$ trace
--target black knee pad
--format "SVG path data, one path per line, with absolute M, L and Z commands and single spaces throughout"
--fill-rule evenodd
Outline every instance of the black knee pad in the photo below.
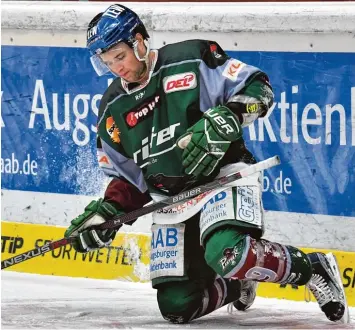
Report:
M 170 322 L 180 324 L 189 322 L 201 305 L 203 296 L 203 291 L 194 282 L 186 281 L 179 282 L 171 282 L 158 285 L 157 299 L 160 311 L 164 319 Z
M 312 266 L 310 261 L 307 255 L 302 251 L 292 246 L 286 246 L 290 254 L 292 262 L 291 265 L 291 274 L 298 274 L 298 277 L 295 279 L 290 279 L 292 284 L 301 285 L 301 286 L 307 284 L 310 279 L 312 275 Z

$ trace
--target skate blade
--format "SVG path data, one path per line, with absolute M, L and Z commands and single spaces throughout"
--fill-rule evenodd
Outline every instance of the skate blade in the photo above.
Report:
M 330 252 L 326 254 L 327 259 L 336 277 L 336 279 L 338 283 L 341 288 L 345 299 L 344 303 L 345 303 L 344 313 L 343 317 L 337 322 L 346 323 L 350 323 L 350 315 L 347 302 L 345 293 L 340 273 L 337 261 L 335 255 Z

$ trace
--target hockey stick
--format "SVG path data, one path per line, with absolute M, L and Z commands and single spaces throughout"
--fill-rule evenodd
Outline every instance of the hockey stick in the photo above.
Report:
M 171 207 L 186 201 L 198 195 L 224 186 L 227 184 L 255 173 L 272 167 L 280 164 L 280 160 L 278 156 L 274 156 L 245 168 L 239 171 L 219 178 L 211 182 L 186 191 L 174 196 L 169 197 L 163 200 L 142 208 L 113 218 L 98 226 L 97 229 L 113 229 L 119 227 L 125 223 L 136 219 L 137 218 L 168 206 Z M 1 269 L 9 267 L 38 256 L 44 254 L 53 250 L 71 243 L 76 238 L 62 238 L 62 239 L 48 243 L 40 247 L 28 251 L 2 261 L 1 262 Z

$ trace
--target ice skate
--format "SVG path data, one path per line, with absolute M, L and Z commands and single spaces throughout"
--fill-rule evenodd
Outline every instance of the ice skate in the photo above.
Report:
M 250 307 L 253 303 L 255 299 L 256 295 L 256 290 L 259 282 L 246 280 L 241 280 L 241 293 L 240 298 L 232 303 L 235 308 L 240 311 L 244 311 Z
M 312 264 L 313 274 L 310 280 L 306 285 L 308 289 L 312 292 L 320 307 L 329 320 L 334 321 L 340 321 L 344 323 L 350 323 L 350 317 L 343 287 L 337 263 L 335 257 L 332 253 L 325 254 L 317 252 L 308 254 L 308 256 Z

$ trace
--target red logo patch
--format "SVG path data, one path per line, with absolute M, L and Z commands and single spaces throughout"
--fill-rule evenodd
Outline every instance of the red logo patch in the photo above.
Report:
M 140 104 L 138 108 L 129 110 L 129 111 L 124 114 L 124 117 L 127 125 L 129 129 L 134 127 L 140 123 L 141 122 L 153 115 L 155 109 L 159 107 L 160 101 L 160 96 L 158 95 L 154 95 L 146 99 Z
M 126 117 L 126 121 L 129 126 L 132 127 L 136 126 L 136 125 L 138 121 L 139 120 L 135 117 L 135 113 L 134 112 L 130 112 Z
M 163 82 L 164 86 L 164 89 L 165 93 L 169 93 L 177 91 L 192 89 L 196 87 L 197 85 L 197 81 L 196 76 L 194 72 L 185 72 L 187 73 L 178 74 L 166 77 Z

